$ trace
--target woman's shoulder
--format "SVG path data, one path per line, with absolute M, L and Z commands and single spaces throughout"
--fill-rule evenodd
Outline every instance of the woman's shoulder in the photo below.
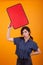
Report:
M 16 39 L 24 39 L 24 37 L 15 37 L 17 38 L 13 38 Z
M 37 44 L 37 42 L 31 39 L 30 38 L 30 42 L 34 43 L 32 44 Z
M 20 39 L 24 39 L 24 37 L 19 37 Z

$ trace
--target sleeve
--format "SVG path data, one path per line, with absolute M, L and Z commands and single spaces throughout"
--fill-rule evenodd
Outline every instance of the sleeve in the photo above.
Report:
M 33 48 L 31 48 L 35 51 L 37 51 L 38 47 L 37 43 L 35 41 L 33 44 Z
M 20 40 L 18 36 L 17 38 L 13 38 L 13 40 L 14 44 L 18 44 Z

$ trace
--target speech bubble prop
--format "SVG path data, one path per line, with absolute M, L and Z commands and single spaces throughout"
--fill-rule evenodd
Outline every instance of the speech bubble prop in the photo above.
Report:
M 15 27 L 15 29 L 23 26 L 28 24 L 29 22 L 24 10 L 22 5 L 20 4 L 21 3 L 17 4 L 7 8 L 7 12 L 11 21 L 10 24 L 11 27 L 12 25 L 14 29 Z

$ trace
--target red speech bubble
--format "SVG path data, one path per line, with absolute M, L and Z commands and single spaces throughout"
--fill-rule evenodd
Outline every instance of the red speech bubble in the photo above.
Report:
M 29 22 L 27 17 L 21 4 L 17 4 L 13 6 L 7 8 L 7 11 L 11 21 L 10 26 L 13 26 L 13 28 L 18 28 L 28 24 Z

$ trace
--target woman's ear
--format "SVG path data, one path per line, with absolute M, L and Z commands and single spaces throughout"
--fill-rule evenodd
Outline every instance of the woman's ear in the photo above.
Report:
M 29 34 L 30 36 L 30 31 Z

